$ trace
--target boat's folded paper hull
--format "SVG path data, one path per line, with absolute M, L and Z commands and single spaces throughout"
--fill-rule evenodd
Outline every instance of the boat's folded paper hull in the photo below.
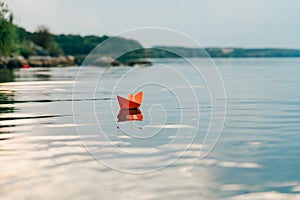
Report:
M 121 109 L 137 109 L 139 108 L 141 104 L 134 102 L 120 96 L 117 96 L 118 101 Z

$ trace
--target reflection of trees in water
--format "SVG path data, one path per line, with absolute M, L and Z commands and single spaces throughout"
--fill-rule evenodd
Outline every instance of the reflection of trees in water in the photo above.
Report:
M 7 82 L 13 82 L 15 78 L 14 71 L 10 69 L 0 69 L 0 83 Z
M 49 68 L 31 68 L 31 70 L 20 70 L 15 72 L 17 72 L 15 75 L 16 81 L 50 81 L 52 77 L 51 73 L 50 75 L 51 69 Z
M 12 104 L 14 101 L 14 95 L 13 90 L 3 90 L 0 84 L 0 117 L 1 119 L 1 115 L 7 113 L 13 113 L 15 109 Z M 15 79 L 14 71 L 9 69 L 0 69 L 0 83 L 7 82 L 13 82 Z M 0 134 L 8 133 L 7 131 L 3 131 L 3 127 L 4 128 L 8 126 L 4 124 L 0 124 Z M 2 140 L 9 139 L 4 137 L 4 138 L 0 136 L 0 140 Z
M 4 120 L 8 120 L 5 115 L 6 114 L 15 112 L 16 108 L 14 104 L 15 103 L 15 99 L 14 86 L 1 86 L 1 83 L 20 81 L 50 81 L 52 77 L 51 73 L 50 75 L 51 69 L 49 68 L 38 68 L 30 70 L 14 69 L 0 69 L 0 119 L 2 123 L 0 125 L 0 140 L 7 139 L 2 137 L 1 134 L 8 133 L 10 133 L 4 128 L 14 126 L 16 125 L 7 125 L 6 121 Z M 44 95 L 48 95 L 47 91 Z
M 10 113 L 14 111 L 14 108 L 11 106 L 7 106 L 9 103 L 14 101 L 14 95 L 12 89 L 11 91 L 5 90 L 2 89 L 0 85 L 0 114 L 3 113 Z M 0 72 L 0 83 L 7 82 L 13 82 L 15 78 L 14 73 L 14 71 L 9 69 L 1 69 Z
M 2 113 L 12 113 L 14 111 L 14 107 L 10 106 L 7 106 L 9 103 L 14 101 L 14 94 L 12 93 L 8 94 L 2 93 L 1 89 L 0 92 L 0 117 Z
M 51 69 L 45 68 L 44 69 L 40 69 L 35 72 L 34 71 L 33 77 L 37 79 L 39 81 L 50 81 L 51 79 L 51 75 L 49 74 L 50 70 Z

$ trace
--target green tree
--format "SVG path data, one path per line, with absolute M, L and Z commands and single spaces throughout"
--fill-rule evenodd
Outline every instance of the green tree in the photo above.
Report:
M 12 12 L 8 9 L 7 5 L 4 1 L 0 0 L 0 55 L 5 56 L 11 54 L 14 50 L 15 28 L 14 24 L 13 23 L 13 16 Z
M 48 27 L 41 25 L 42 26 L 38 26 L 37 31 L 34 33 L 33 34 L 32 38 L 33 42 L 45 49 L 47 49 L 49 48 L 51 43 L 53 39 Z
M 32 40 L 33 42 L 49 52 L 49 54 L 53 56 L 57 56 L 63 54 L 63 52 L 54 39 L 53 35 L 50 32 L 49 28 L 45 26 L 41 25 L 42 26 L 38 26 L 37 30 L 32 36 Z

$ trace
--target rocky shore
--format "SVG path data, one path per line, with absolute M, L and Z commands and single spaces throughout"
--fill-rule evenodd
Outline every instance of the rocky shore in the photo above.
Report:
M 152 65 L 152 62 L 147 60 L 141 60 L 137 59 L 122 61 L 117 60 L 110 56 L 102 56 L 97 55 L 93 56 L 89 56 L 85 59 L 84 63 L 85 65 L 94 66 L 106 67 L 107 66 L 148 66 Z
M 21 56 L 16 56 L 14 57 L 0 57 L 0 68 L 8 68 L 13 69 L 11 68 L 33 67 L 49 67 L 68 66 L 81 65 L 81 62 L 85 59 L 83 58 L 79 58 L 72 56 L 60 56 L 56 57 L 46 56 L 29 56 L 27 59 Z M 112 57 L 108 56 L 98 56 L 89 60 L 89 59 L 85 60 L 84 64 L 86 65 L 93 66 L 98 66 L 102 67 L 111 66 L 130 66 L 143 65 L 147 66 L 152 65 L 152 62 L 147 60 L 132 60 L 124 62 L 121 62 L 113 59 Z
M 27 59 L 21 56 L 17 56 L 13 57 L 1 57 L 0 60 L 0 68 L 20 68 L 26 65 L 32 67 L 43 67 L 62 66 L 71 66 L 76 64 L 75 61 L 75 57 L 73 56 L 60 56 L 56 57 L 46 56 L 29 56 Z

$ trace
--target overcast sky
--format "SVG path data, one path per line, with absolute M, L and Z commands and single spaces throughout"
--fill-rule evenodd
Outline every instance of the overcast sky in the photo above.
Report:
M 16 19 L 16 23 L 31 31 L 35 30 L 37 26 L 43 24 L 48 26 L 53 33 L 78 34 L 85 35 L 89 34 L 102 35 L 115 35 L 120 32 L 139 27 L 162 27 L 174 29 L 188 35 L 196 40 L 204 46 L 223 46 L 252 47 L 277 47 L 300 48 L 300 0 L 188 0 L 183 0 L 179 1 L 175 0 L 7 0 L 10 7 L 14 12 Z M 172 41 L 169 45 L 177 45 L 176 41 Z M 142 39 L 137 36 L 137 39 L 143 44 Z M 149 45 L 159 45 L 159 42 Z

